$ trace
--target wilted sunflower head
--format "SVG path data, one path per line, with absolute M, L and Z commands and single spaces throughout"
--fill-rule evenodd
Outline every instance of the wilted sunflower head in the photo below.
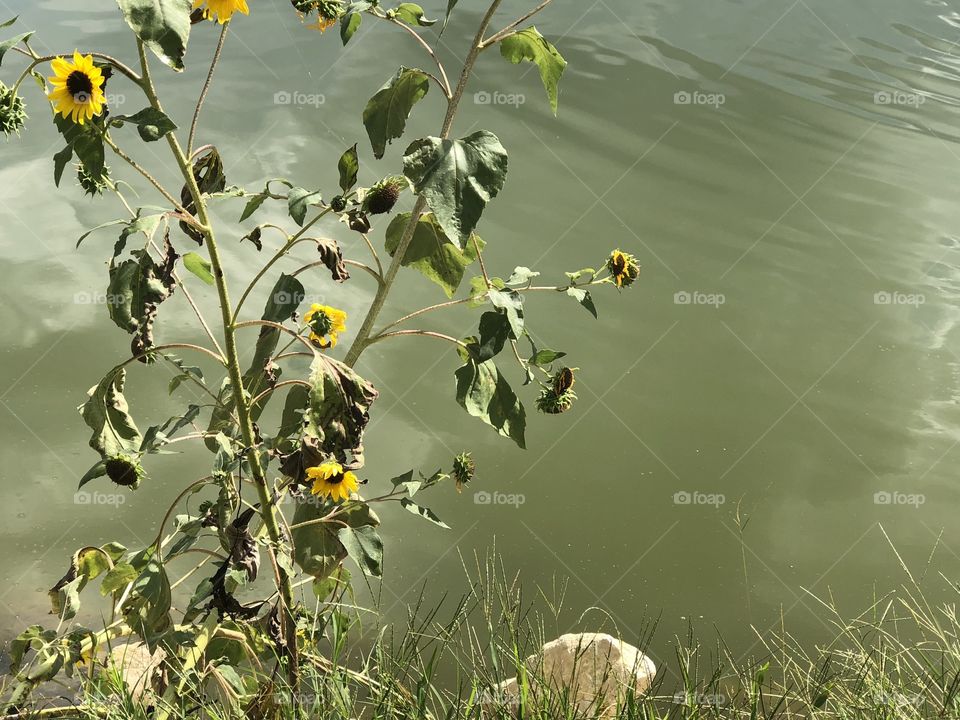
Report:
M 548 385 L 544 385 L 537 400 L 537 407 L 539 411 L 550 414 L 560 414 L 570 409 L 577 396 L 572 389 L 575 383 L 575 369 L 564 367 L 552 376 Z
M 245 15 L 249 15 L 249 8 L 246 0 L 194 0 L 193 5 L 194 10 L 204 9 L 204 13 L 203 18 L 212 20 L 215 15 L 217 22 L 223 24 L 231 19 L 234 13 L 239 12 Z
M 135 488 L 139 485 L 140 481 L 146 477 L 146 474 L 138 459 L 127 456 L 122 454 L 118 454 L 107 459 L 105 465 L 105 469 L 108 476 L 114 483 L 121 486 Z
M 77 176 L 79 184 L 86 194 L 93 196 L 101 195 L 106 188 L 109 178 L 109 167 L 104 165 L 101 172 L 98 174 L 89 172 L 81 162 L 77 167 Z
M 317 23 L 306 26 L 310 29 L 315 29 L 323 32 L 333 26 L 343 14 L 345 9 L 342 0 L 291 0 L 291 3 L 301 16 L 301 20 L 305 20 L 310 13 L 317 12 Z
M 357 492 L 359 488 L 359 482 L 356 475 L 351 471 L 345 471 L 341 464 L 331 461 L 326 461 L 315 467 L 307 468 L 305 472 L 308 479 L 313 481 L 311 494 L 329 498 L 333 501 L 337 502 L 349 500 L 351 493 Z
M 83 56 L 76 50 L 71 61 L 60 57 L 53 59 L 51 63 L 54 75 L 48 78 L 53 90 L 47 95 L 54 106 L 54 110 L 65 118 L 70 117 L 74 123 L 82 125 L 89 119 L 102 114 L 106 103 L 103 87 L 106 79 L 102 70 L 95 65 L 91 55 Z
M 304 316 L 304 321 L 310 329 L 310 339 L 324 349 L 336 346 L 338 335 L 346 330 L 345 322 L 347 315 L 345 311 L 325 305 L 313 304 L 310 309 Z
M 11 88 L 0 82 L 0 130 L 7 136 L 19 132 L 27 118 L 23 101 Z
M 476 471 L 476 464 L 470 452 L 464 451 L 454 457 L 452 473 L 456 483 L 456 488 L 459 493 L 474 479 Z
M 633 255 L 617 249 L 611 253 L 606 266 L 618 288 L 626 287 L 632 284 L 639 275 L 640 267 Z
M 402 189 L 410 185 L 404 176 L 390 176 L 382 180 L 369 189 L 364 196 L 362 207 L 362 211 L 372 215 L 389 213 L 397 203 Z

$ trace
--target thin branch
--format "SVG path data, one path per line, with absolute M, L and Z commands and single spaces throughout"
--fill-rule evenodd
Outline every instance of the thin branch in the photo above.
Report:
M 370 339 L 368 344 L 372 344 L 391 337 L 410 336 L 422 336 L 435 338 L 447 341 L 468 350 L 467 344 L 451 336 L 432 331 L 415 329 L 417 330 L 401 330 L 380 334 Z
M 278 382 L 277 384 L 263 391 L 253 398 L 250 403 L 251 407 L 255 407 L 261 400 L 275 391 L 285 386 L 300 385 L 304 386 L 308 388 L 312 388 L 311 384 L 302 380 L 288 380 L 286 381 Z
M 443 91 L 448 101 L 452 98 L 452 90 L 444 67 L 432 47 L 412 28 L 395 18 L 385 18 L 390 22 L 400 27 L 410 34 L 432 58 L 437 66 L 442 78 L 438 78 L 430 73 L 426 73 L 436 81 Z
M 486 40 L 481 43 L 481 49 L 485 49 L 490 46 L 501 40 L 508 35 L 518 26 L 538 13 L 549 5 L 554 0 L 543 0 L 539 5 L 516 21 L 512 23 Z
M 203 225 L 196 220 L 191 213 L 184 209 L 182 206 L 151 174 L 128 155 L 110 138 L 108 134 L 104 134 L 104 141 L 115 153 L 129 164 L 155 187 L 166 200 L 172 204 L 178 213 L 182 214 L 187 221 L 199 229 L 203 230 Z
M 192 158 L 195 137 L 201 111 L 210 87 L 216 67 L 220 59 L 229 28 L 229 24 L 225 23 L 222 27 L 214 55 L 204 84 L 195 109 L 189 133 L 187 147 L 187 156 Z

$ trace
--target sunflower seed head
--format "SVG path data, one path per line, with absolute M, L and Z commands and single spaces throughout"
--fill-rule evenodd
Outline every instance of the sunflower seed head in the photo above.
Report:
M 102 195 L 107 186 L 109 178 L 109 167 L 104 165 L 102 171 L 98 174 L 90 173 L 81 162 L 77 167 L 77 176 L 79 184 L 86 194 L 93 196 Z
M 389 213 L 397 203 L 402 189 L 409 184 L 404 176 L 391 176 L 382 180 L 368 190 L 364 197 L 363 208 L 372 215 Z
M 476 464 L 470 452 L 464 451 L 457 455 L 454 459 L 452 473 L 456 483 L 456 488 L 459 493 L 473 480 L 476 472 Z
M 146 475 L 144 470 L 139 461 L 122 454 L 118 454 L 108 459 L 105 464 L 106 473 L 113 482 L 120 486 L 136 488 L 140 482 Z
M 12 134 L 18 135 L 27 117 L 22 99 L 10 88 L 0 81 L 0 130 L 8 137 Z

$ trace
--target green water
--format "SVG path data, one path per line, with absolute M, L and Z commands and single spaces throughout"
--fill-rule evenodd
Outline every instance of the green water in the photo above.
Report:
M 960 437 L 957 313 L 960 214 L 954 196 L 960 157 L 957 135 L 960 7 L 948 2 L 790 0 L 705 3 L 601 0 L 595 4 L 558 2 L 536 21 L 571 63 L 562 82 L 559 118 L 551 116 L 535 71 L 483 56 L 455 132 L 486 128 L 498 134 L 511 155 L 508 182 L 479 225 L 492 274 L 525 264 L 556 280 L 620 247 L 635 252 L 644 269 L 630 292 L 596 292 L 599 322 L 567 298 L 542 295 L 527 302 L 527 322 L 542 345 L 566 350 L 579 372 L 577 407 L 563 417 L 532 416 L 523 452 L 459 410 L 453 399 L 454 354 L 438 343 L 408 339 L 376 345 L 358 366 L 381 390 L 367 440 L 367 475 L 377 484 L 414 466 L 433 471 L 465 447 L 475 451 L 479 479 L 463 495 L 446 486 L 427 502 L 453 529 L 438 530 L 397 509 L 383 512 L 387 549 L 383 607 L 396 618 L 425 582 L 430 599 L 467 588 L 461 563 L 493 546 L 529 586 L 565 577 L 570 623 L 588 606 L 602 608 L 576 626 L 587 630 L 613 619 L 627 639 L 638 635 L 644 618 L 661 617 L 654 656 L 688 623 L 722 633 L 735 652 L 745 652 L 783 613 L 794 634 L 811 642 L 831 636 L 813 596 L 832 595 L 851 615 L 905 579 L 882 531 L 940 599 L 938 572 L 955 579 L 960 568 L 956 462 Z M 50 157 L 61 146 L 36 93 L 27 96 L 33 120 L 21 140 L 0 146 L 0 341 L 4 386 L 0 392 L 0 534 L 0 635 L 48 619 L 45 593 L 77 547 L 116 539 L 132 547 L 151 538 L 159 512 L 196 474 L 198 454 L 158 458 L 149 465 L 154 479 L 118 507 L 75 505 L 75 484 L 94 459 L 75 408 L 86 389 L 128 352 L 128 339 L 89 298 L 103 291 L 111 236 L 99 234 L 74 251 L 79 233 L 123 212 L 115 200 L 90 201 L 74 186 L 54 193 Z M 305 186 L 335 188 L 337 156 L 357 140 L 364 154 L 361 183 L 398 170 L 403 142 L 374 162 L 359 118 L 366 100 L 401 64 L 423 64 L 410 38 L 367 23 L 345 52 L 334 32 L 321 37 L 301 29 L 285 1 L 251 0 L 256 19 L 237 21 L 205 110 L 200 140 L 220 146 L 229 182 L 257 188 L 266 177 L 287 176 Z M 131 60 L 131 43 L 112 2 L 4 0 L 0 16 L 20 13 L 40 52 L 98 49 Z M 214 27 L 196 28 L 185 79 L 158 72 L 170 114 L 185 125 L 214 43 Z M 142 425 L 164 419 L 178 404 L 166 397 L 166 369 L 133 370 L 127 395 Z M 342 288 L 313 275 L 306 292 L 349 310 L 354 331 L 373 288 L 360 272 Z M 249 272 L 259 258 L 235 224 L 243 202 L 218 204 L 231 275 Z M 483 5 L 463 0 L 442 41 L 442 58 L 457 66 Z M 385 317 L 396 317 L 444 297 L 414 273 L 404 271 Z M 181 293 L 162 308 L 160 341 L 201 341 Z M 143 146 L 126 133 L 126 143 L 172 187 L 179 187 L 163 145 Z M 407 137 L 437 133 L 441 98 L 433 92 L 415 111 Z M 475 311 L 436 313 L 424 327 L 460 336 L 475 330 Z M 111 82 L 117 112 L 140 110 L 131 88 Z M 523 104 L 479 103 L 473 93 L 522 94 Z M 478 492 L 523 495 L 516 505 L 476 503 Z M 314 104 L 275 104 L 277 92 L 324 96 Z M 196 282 L 193 293 L 213 318 L 214 291 Z M 505 24 L 533 3 L 510 1 L 494 25 Z M 330 222 L 352 257 L 362 257 L 358 241 Z M 157 202 L 142 181 L 118 170 L 150 204 Z M 258 219 L 283 221 L 283 207 L 272 206 Z M 305 251 L 283 265 L 286 270 L 316 258 Z M 519 370 L 505 362 L 505 371 L 519 385 Z

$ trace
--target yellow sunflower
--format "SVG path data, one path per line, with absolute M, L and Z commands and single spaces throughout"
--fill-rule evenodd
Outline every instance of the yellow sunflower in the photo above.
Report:
M 304 320 L 311 330 L 310 339 L 315 342 L 323 349 L 336 347 L 338 334 L 346 331 L 345 323 L 347 316 L 345 311 L 324 305 L 312 304 L 310 310 L 305 314 Z
M 73 122 L 83 125 L 86 120 L 101 114 L 106 101 L 103 89 L 105 79 L 101 70 L 94 65 L 92 56 L 82 56 L 75 50 L 72 62 L 61 57 L 55 58 L 51 64 L 54 76 L 48 78 L 53 88 L 48 97 L 54 106 L 55 112 L 62 114 L 64 118 L 71 117 Z
M 639 274 L 640 268 L 634 256 L 617 249 L 612 252 L 607 263 L 607 267 L 614 281 L 618 288 L 622 288 L 630 285 L 635 281 Z
M 215 14 L 218 22 L 222 24 L 230 20 L 235 12 L 239 12 L 245 15 L 249 15 L 249 8 L 246 0 L 194 0 L 193 7 L 196 10 L 206 5 L 209 13 Z
M 328 497 L 335 502 L 345 501 L 349 499 L 351 494 L 358 491 L 359 483 L 356 475 L 351 471 L 344 471 L 341 464 L 334 462 L 325 462 L 318 466 L 308 468 L 305 475 L 313 481 L 311 493 L 322 497 Z

